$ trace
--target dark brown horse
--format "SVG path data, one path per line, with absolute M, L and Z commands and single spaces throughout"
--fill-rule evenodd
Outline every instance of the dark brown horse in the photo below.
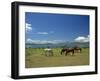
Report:
M 80 52 L 81 54 L 82 49 L 79 47 L 76 46 L 73 48 L 75 53 L 76 50 L 76 52 Z
M 64 50 L 64 47 L 61 51 L 61 56 L 64 52 L 65 55 L 68 55 L 68 53 L 72 53 L 73 56 L 74 54 L 74 49 L 72 48 L 65 48 Z

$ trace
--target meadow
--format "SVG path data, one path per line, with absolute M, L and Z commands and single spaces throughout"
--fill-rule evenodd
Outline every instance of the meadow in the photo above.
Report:
M 66 57 L 63 53 L 63 55 L 60 54 L 61 50 L 61 48 L 53 48 L 53 56 L 45 56 L 45 54 L 43 48 L 25 48 L 25 66 L 26 68 L 30 68 L 45 67 L 51 67 L 66 66 L 78 66 L 85 65 L 89 65 L 89 48 L 82 48 L 82 52 L 80 53 L 75 52 L 75 54 L 73 56 L 69 53 Z

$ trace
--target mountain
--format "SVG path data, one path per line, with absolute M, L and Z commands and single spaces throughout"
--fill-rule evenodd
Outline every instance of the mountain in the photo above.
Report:
M 61 43 L 53 44 L 51 43 L 41 44 L 27 43 L 26 42 L 26 46 L 25 44 L 26 48 L 30 48 L 28 47 L 35 48 L 48 48 L 46 47 L 54 48 L 58 47 L 65 48 L 75 47 L 76 46 L 84 48 L 82 47 L 86 48 L 84 47 L 89 47 L 89 42 L 82 42 L 84 43 L 78 42 L 63 42 L 65 43 Z

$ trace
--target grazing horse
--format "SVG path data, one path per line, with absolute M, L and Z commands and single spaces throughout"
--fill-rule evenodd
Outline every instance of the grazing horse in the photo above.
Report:
M 53 50 L 49 48 L 45 48 L 44 50 L 45 54 L 45 56 L 53 56 Z
M 81 53 L 82 49 L 76 46 L 76 47 L 73 48 L 75 52 L 76 51 Z
M 68 55 L 68 53 L 72 53 L 73 56 L 74 54 L 74 49 L 72 48 L 66 48 L 61 50 L 61 56 L 63 52 L 64 53 L 66 54 L 64 55 Z

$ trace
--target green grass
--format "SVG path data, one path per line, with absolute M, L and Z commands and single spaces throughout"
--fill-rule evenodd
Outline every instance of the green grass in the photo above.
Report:
M 89 65 L 89 48 L 82 48 L 82 52 L 80 53 L 75 53 L 75 55 L 73 56 L 71 56 L 70 52 L 66 57 L 63 53 L 63 55 L 60 54 L 61 48 L 53 48 L 53 52 L 54 56 L 46 56 L 45 57 L 44 52 L 42 48 L 26 48 L 25 61 L 25 67 L 28 68 L 43 67 L 49 67 L 64 66 L 70 66 L 85 65 Z

